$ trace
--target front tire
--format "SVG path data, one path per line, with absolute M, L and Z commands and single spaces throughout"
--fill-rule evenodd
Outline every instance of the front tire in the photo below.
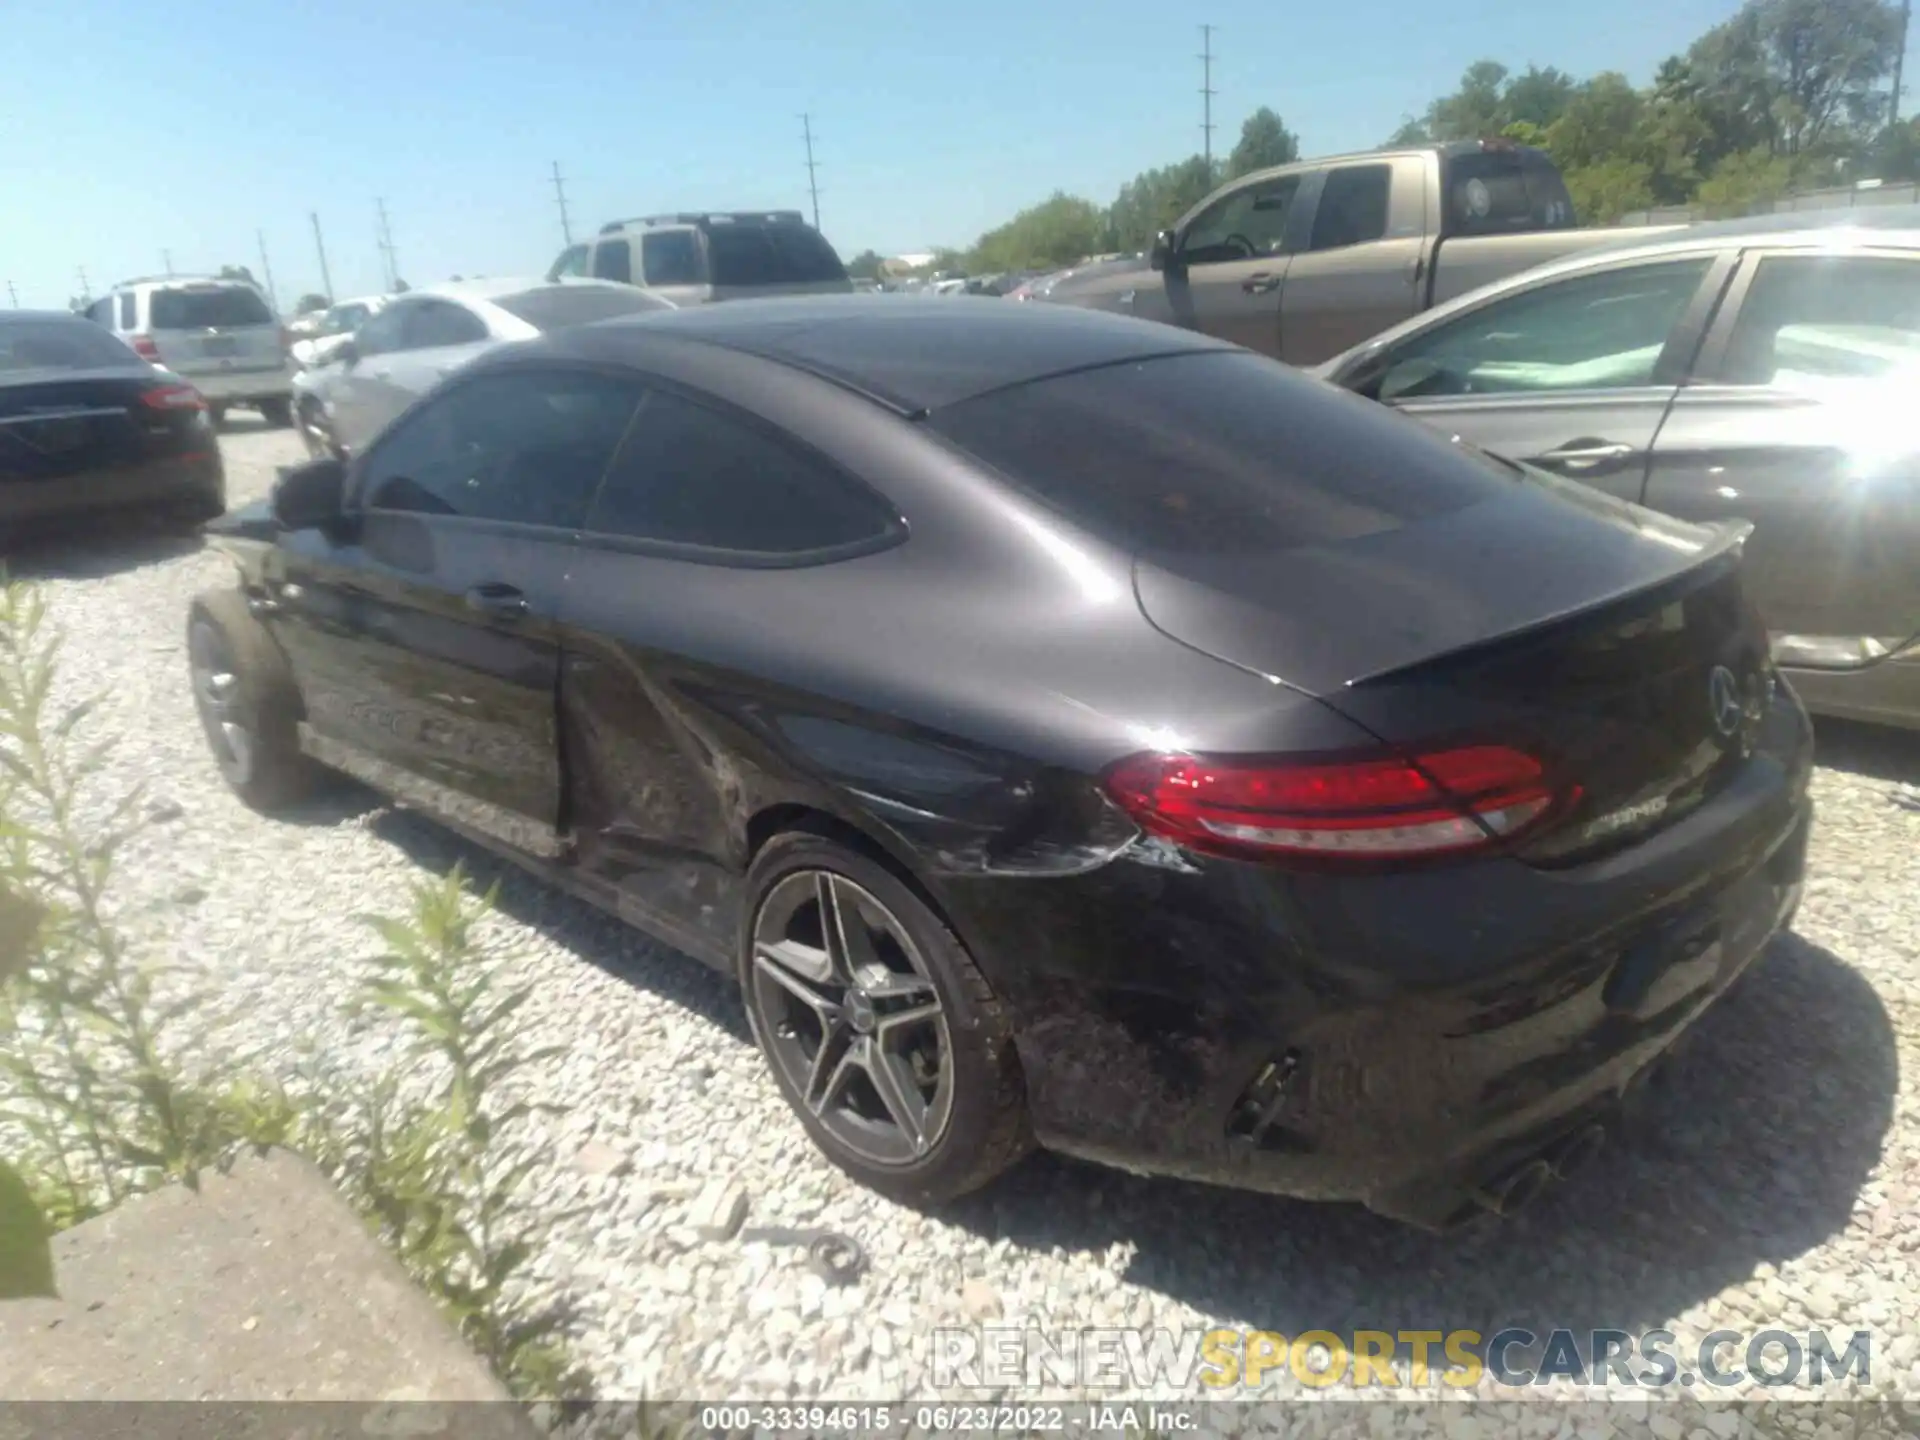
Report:
M 984 1186 L 1017 1162 L 1033 1145 L 1009 1018 L 965 948 L 932 907 L 888 868 L 832 838 L 803 830 L 776 836 L 750 867 L 738 967 L 751 1027 L 780 1090 L 817 1146 L 842 1170 L 869 1187 L 908 1204 L 937 1205 Z
M 188 653 L 196 709 L 222 777 L 244 804 L 267 813 L 313 794 L 323 784 L 327 773 L 299 749 L 297 727 L 302 705 L 294 677 L 277 642 L 250 610 L 244 594 L 237 589 L 206 592 L 195 599 L 189 610 Z

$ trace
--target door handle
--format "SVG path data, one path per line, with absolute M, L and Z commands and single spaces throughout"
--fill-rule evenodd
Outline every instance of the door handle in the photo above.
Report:
M 1269 293 L 1279 288 L 1283 277 L 1269 272 L 1257 272 L 1243 280 L 1241 287 L 1244 294 L 1253 295 Z
M 1623 443 L 1584 438 L 1570 442 L 1558 449 L 1546 452 L 1537 458 L 1542 463 L 1573 472 L 1589 472 L 1614 466 L 1635 454 L 1635 447 Z
M 490 582 L 472 587 L 466 592 L 465 603 L 470 610 L 496 619 L 516 619 L 524 616 L 528 609 L 526 597 L 516 587 L 496 582 Z

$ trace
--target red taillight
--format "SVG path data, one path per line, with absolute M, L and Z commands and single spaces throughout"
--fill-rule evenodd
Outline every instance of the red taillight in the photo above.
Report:
M 143 391 L 140 396 L 141 403 L 150 408 L 166 411 L 189 410 L 205 410 L 205 400 L 193 386 L 182 384 L 166 384 Z
M 1216 758 L 1171 754 L 1144 754 L 1119 762 L 1104 777 L 1108 793 L 1144 829 L 1199 850 L 1233 854 L 1365 859 L 1414 858 L 1486 847 L 1539 821 L 1561 800 L 1536 758 L 1506 746 L 1487 745 L 1426 752 L 1407 759 L 1379 755 L 1302 763 L 1246 757 Z
M 128 343 L 135 352 L 145 360 L 157 362 L 159 358 L 159 352 L 156 343 L 150 335 L 136 334 L 128 338 Z

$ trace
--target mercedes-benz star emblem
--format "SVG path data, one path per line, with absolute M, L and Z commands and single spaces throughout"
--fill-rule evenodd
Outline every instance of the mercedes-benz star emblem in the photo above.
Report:
M 1721 736 L 1731 738 L 1739 731 L 1744 712 L 1738 682 L 1732 671 L 1725 666 L 1715 666 L 1709 676 L 1709 707 L 1714 725 Z

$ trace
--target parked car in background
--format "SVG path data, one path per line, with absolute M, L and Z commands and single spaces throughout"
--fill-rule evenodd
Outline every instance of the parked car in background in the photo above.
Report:
M 1069 268 L 1038 278 L 1025 298 L 1037 300 L 1056 300 L 1062 303 L 1074 303 L 1074 296 L 1083 291 L 1103 293 L 1105 284 L 1116 276 L 1148 274 L 1149 268 L 1145 253 L 1091 258 Z M 1094 305 L 1087 308 L 1111 308 Z
M 377 295 L 351 299 L 334 304 L 321 313 L 310 334 L 294 340 L 288 353 L 296 367 L 309 368 L 326 363 L 339 348 L 363 325 L 383 308 L 390 296 Z
M 289 338 L 265 295 L 248 281 L 214 277 L 146 277 L 121 283 L 86 309 L 87 316 L 122 339 L 141 357 L 189 380 L 206 400 L 213 423 L 218 426 L 233 405 L 256 409 L 269 424 L 286 425 L 291 419 L 292 368 L 288 356 Z
M 296 383 L 298 424 L 311 454 L 353 454 L 411 403 L 448 376 L 496 346 L 595 321 L 674 307 L 655 295 L 612 282 L 507 278 L 453 282 L 395 295 L 333 353 L 330 364 L 300 373 Z
M 0 550 L 26 533 L 77 520 L 132 512 L 165 514 L 188 526 L 222 513 L 226 503 L 222 462 L 203 396 L 183 378 L 151 364 L 114 335 L 72 313 L 0 310 Z
M 196 701 L 219 769 L 242 799 L 270 809 L 339 770 L 421 809 L 741 982 L 752 1033 L 800 1125 L 850 1175 L 915 1204 L 982 1187 L 1039 1144 L 1140 1170 L 1367 1205 L 1426 1226 L 1518 1207 L 1596 1152 L 1628 1092 L 1749 964 L 1798 904 L 1810 826 L 1811 734 L 1744 596 L 1739 527 L 1695 527 L 1499 461 L 1222 341 L 1065 308 L 848 297 L 700 308 L 566 330 L 484 356 L 347 462 L 317 460 L 281 480 L 270 512 L 220 522 L 242 583 L 197 597 L 187 627 Z
M 1814 712 L 1920 727 L 1920 421 L 1907 409 L 1920 387 L 1920 208 L 1908 206 L 1765 217 L 1628 237 L 1499 283 L 1394 329 L 1322 367 L 1325 378 L 1496 452 L 1678 517 L 1701 521 L 1751 521 L 1746 582 L 1770 630 L 1775 659 Z
M 1510 273 L 1615 237 L 1616 230 L 1576 230 L 1573 207 L 1561 176 L 1545 152 L 1501 140 L 1382 151 L 1298 163 L 1239 177 L 1203 200 L 1153 244 L 1147 274 L 1122 271 L 1050 298 L 1066 303 L 1107 309 L 1199 330 L 1298 365 L 1315 364 L 1416 313 Z
M 796 211 L 766 212 L 685 212 L 609 222 L 592 239 L 566 248 L 548 270 L 547 279 L 594 278 L 643 287 L 680 306 L 746 298 L 819 293 L 851 293 L 853 286 L 834 247 Z

